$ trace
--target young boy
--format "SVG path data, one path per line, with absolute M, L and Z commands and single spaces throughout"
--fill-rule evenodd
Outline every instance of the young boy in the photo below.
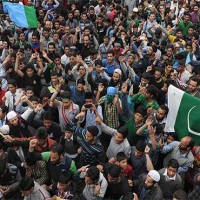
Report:
M 125 152 L 119 152 L 116 156 L 115 161 L 116 159 L 115 164 L 116 164 L 122 168 L 121 174 L 124 174 L 127 178 L 128 180 L 132 180 L 133 176 L 133 171 L 131 165 L 130 165 L 126 162 L 128 162 L 128 160 L 125 154 L 123 153 Z

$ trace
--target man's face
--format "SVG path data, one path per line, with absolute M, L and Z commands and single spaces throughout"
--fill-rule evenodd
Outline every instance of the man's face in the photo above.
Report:
M 88 143 L 92 143 L 94 141 L 95 137 L 88 131 L 86 133 L 86 140 Z
M 187 15 L 185 15 L 184 19 L 187 23 L 190 19 L 191 18 Z
M 52 123 L 52 121 L 50 120 L 44 119 L 43 122 L 44 127 L 47 129 L 49 129 L 51 127 Z
M 155 15 L 154 14 L 150 14 L 149 19 L 150 21 L 154 21 L 155 17 Z
M 147 177 L 145 181 L 145 188 L 148 189 L 152 189 L 150 188 L 154 187 L 154 182 L 152 178 L 148 175 L 147 176 Z
M 85 20 L 87 20 L 87 15 L 86 14 L 82 14 L 82 18 L 83 22 Z
M 69 19 L 73 19 L 73 14 L 71 13 L 69 13 L 68 16 Z
M 88 36 L 84 36 L 83 38 L 83 42 L 84 46 L 88 46 L 89 42 L 89 37 Z
M 52 152 L 51 150 L 50 155 L 50 160 L 52 164 L 56 164 L 59 163 L 60 159 L 60 157 L 57 152 Z
M 21 191 L 22 196 L 27 197 L 25 196 L 29 196 L 33 191 L 33 188 L 29 189 L 31 190 L 23 191 Z
M 198 6 L 194 6 L 194 12 L 196 12 L 197 13 L 199 9 Z
M 182 138 L 179 145 L 179 149 L 184 151 L 187 150 L 189 143 L 187 139 L 186 138 Z
M 107 60 L 108 62 L 112 62 L 114 58 L 113 54 L 110 54 L 110 52 L 107 56 Z
M 134 116 L 135 122 L 137 124 L 141 123 L 144 118 L 141 114 L 136 112 Z
M 49 45 L 48 47 L 49 53 L 51 53 L 55 52 L 55 48 L 54 45 Z
M 57 188 L 59 189 L 57 190 L 63 191 L 67 191 L 68 185 L 68 183 L 62 183 L 58 182 Z
M 17 117 L 13 117 L 13 118 L 9 120 L 9 123 L 14 126 L 17 126 L 18 124 L 18 117 L 16 116 Z
M 85 178 L 85 183 L 86 185 L 90 185 L 94 183 L 93 182 L 90 178 L 90 177 L 86 175 Z
M 135 157 L 139 157 L 137 158 L 142 157 L 143 153 L 144 152 L 138 151 L 136 148 L 134 153 Z
M 59 35 L 58 34 L 54 34 L 53 37 L 53 39 L 56 43 L 59 39 Z
M 197 84 L 198 83 L 192 80 L 190 80 L 188 84 L 188 90 L 191 94 L 192 93 L 196 91 L 198 86 Z
M 78 84 L 77 87 L 78 92 L 83 92 L 84 90 L 84 85 L 82 84 Z
M 122 143 L 124 139 L 122 134 L 117 132 L 115 135 L 115 140 L 116 144 L 118 144 Z
M 70 27 L 66 26 L 68 27 L 65 27 L 65 34 L 68 35 L 70 34 Z
M 29 77 L 33 77 L 34 71 L 32 68 L 28 68 L 26 71 L 26 73 L 28 76 Z
M 37 139 L 37 143 L 41 146 L 45 146 L 43 145 L 47 144 L 47 139 Z
M 27 90 L 26 93 L 27 97 L 29 98 L 33 96 L 34 94 L 33 90 Z
M 172 167 L 168 167 L 167 170 L 167 176 L 170 178 L 174 177 L 177 172 L 177 169 Z
M 162 76 L 161 72 L 159 71 L 155 71 L 154 75 L 155 79 L 156 80 L 160 80 Z
M 69 108 L 71 103 L 70 99 L 62 99 L 62 103 L 65 109 Z
M 115 184 L 119 182 L 119 177 L 116 178 L 112 177 L 109 173 L 108 176 L 108 182 L 112 184 Z
M 14 94 L 16 91 L 16 87 L 14 85 L 10 84 L 8 84 L 8 90 L 12 93 Z
M 51 28 L 52 25 L 50 21 L 46 21 L 45 26 L 47 28 L 51 29 Z
M 160 120 L 164 119 L 166 112 L 167 111 L 160 109 L 162 108 L 159 108 L 156 113 L 156 119 Z

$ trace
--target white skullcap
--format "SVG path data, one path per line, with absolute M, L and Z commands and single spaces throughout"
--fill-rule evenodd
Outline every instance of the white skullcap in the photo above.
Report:
M 114 72 L 118 73 L 121 77 L 122 74 L 122 71 L 119 69 L 115 69 Z
M 156 170 L 153 170 L 149 171 L 148 175 L 156 182 L 159 182 L 160 180 L 160 175 Z
M 10 120 L 18 115 L 17 114 L 15 111 L 10 111 L 9 113 L 8 111 L 7 118 L 9 120 Z

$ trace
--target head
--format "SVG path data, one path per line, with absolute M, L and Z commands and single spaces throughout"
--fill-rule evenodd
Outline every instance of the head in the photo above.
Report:
M 10 79 L 8 82 L 8 90 L 13 94 L 15 94 L 17 88 L 17 84 L 15 80 L 14 79 Z
M 116 184 L 120 182 L 121 178 L 120 176 L 121 172 L 121 168 L 117 165 L 111 165 L 111 166 L 108 171 L 108 175 L 107 179 L 109 184 Z
M 1 106 L 0 107 L 0 120 L 4 119 L 8 111 L 8 107 L 4 105 L 3 105 Z
M 145 182 L 145 188 L 150 190 L 154 187 L 156 186 L 160 179 L 160 177 L 159 173 L 155 170 L 151 170 L 147 175 Z
M 47 140 L 48 136 L 47 129 L 45 127 L 41 127 L 37 129 L 36 132 L 36 137 L 38 145 L 43 146 L 47 144 Z
M 158 68 L 155 69 L 154 77 L 157 82 L 159 80 L 162 79 L 163 72 L 162 69 Z
M 128 160 L 124 152 L 120 152 L 118 153 L 117 154 L 115 160 L 116 160 L 115 164 L 116 164 L 122 168 L 124 170 L 126 168 Z
M 34 67 L 31 65 L 27 65 L 25 71 L 26 69 L 26 73 L 28 77 L 33 77 L 34 73 Z
M 19 184 L 19 189 L 21 192 L 22 196 L 26 197 L 27 196 L 28 196 L 32 193 L 34 189 L 34 184 L 35 186 L 34 181 L 35 180 L 31 177 L 27 176 L 23 178 L 22 178 Z
M 173 195 L 173 200 L 188 200 L 188 196 L 186 192 L 185 191 L 180 189 L 180 190 L 175 191 Z
M 43 125 L 47 130 L 51 127 L 52 123 L 52 116 L 50 112 L 46 111 L 43 115 Z
M 97 184 L 99 180 L 100 173 L 97 167 L 95 166 L 91 166 L 86 172 L 85 180 L 85 184 L 88 185 Z
M 84 92 L 85 82 L 86 81 L 82 78 L 79 78 L 77 81 L 76 85 L 78 85 L 76 87 L 78 92 L 80 93 Z
M 113 51 L 109 51 L 107 54 L 107 59 L 108 63 L 112 63 L 114 60 L 114 52 Z
M 191 77 L 188 83 L 188 91 L 189 93 L 193 93 L 198 90 L 196 89 L 199 89 L 199 81 L 196 77 L 192 77 L 192 79 Z
M 111 87 L 111 86 L 107 88 L 106 98 L 106 102 L 109 103 L 113 102 L 116 92 L 116 88 L 115 87 Z
M 117 133 L 115 135 L 115 140 L 116 144 L 119 144 L 123 142 L 125 138 L 126 139 L 128 135 L 128 129 L 124 126 L 122 126 L 117 129 Z
M 189 22 L 190 20 L 190 13 L 188 12 L 184 12 L 184 20 L 185 22 Z
M 182 153 L 187 153 L 192 149 L 194 145 L 194 141 L 192 137 L 188 136 L 186 136 L 182 138 L 179 145 L 179 148 Z
M 114 83 L 118 83 L 121 79 L 121 77 L 122 73 L 120 69 L 115 69 L 113 74 L 112 79 Z
M 96 141 L 99 131 L 99 129 L 95 126 L 89 126 L 87 127 L 86 136 L 86 141 L 89 143 L 94 143 Z
M 58 182 L 57 187 L 59 191 L 65 192 L 69 190 L 70 188 L 71 181 L 71 177 L 70 173 L 66 171 L 62 171 L 58 179 Z
M 168 110 L 169 110 L 167 106 L 165 105 L 161 105 L 157 111 L 156 112 L 156 119 L 159 120 L 163 120 L 166 116 L 168 114 Z
M 17 126 L 19 124 L 19 120 L 16 112 L 15 111 L 12 111 L 8 112 L 7 116 L 7 120 L 8 120 L 10 125 L 15 126 Z
M 137 107 L 137 108 L 134 115 L 134 119 L 136 124 L 138 124 L 142 123 L 147 113 L 147 109 L 145 107 L 141 106 Z
M 168 131 L 166 140 L 167 144 L 169 144 L 174 141 L 178 141 L 178 137 L 176 133 L 174 132 L 169 132 Z
M 142 87 L 146 87 L 150 80 L 149 74 L 146 72 L 144 72 L 141 77 L 141 82 L 140 83 Z
M 63 148 L 61 144 L 57 144 L 57 143 L 53 145 L 50 152 L 50 162 L 53 164 L 58 164 L 61 160 L 62 162 L 63 156 Z
M 94 96 L 92 92 L 86 92 L 85 95 L 85 105 L 89 105 L 93 104 Z
M 176 159 L 173 159 L 169 160 L 169 161 L 167 165 L 167 176 L 170 178 L 174 177 L 177 173 L 178 172 L 179 164 L 177 160 Z
M 142 157 L 144 155 L 145 147 L 146 147 L 145 143 L 141 140 L 139 140 L 136 144 L 135 148 L 135 152 L 134 153 L 135 157 Z
M 86 70 L 84 66 L 80 64 L 77 68 L 78 73 L 80 77 L 84 77 L 86 74 Z
M 61 93 L 60 97 L 61 97 L 62 104 L 66 110 L 67 109 L 70 107 L 72 101 L 71 100 L 71 92 L 67 91 L 65 91 Z
M 157 88 L 155 86 L 151 85 L 147 86 L 146 90 L 147 88 L 145 95 L 146 99 L 155 99 L 157 95 Z
M 71 138 L 73 134 L 73 130 L 71 129 L 70 125 L 66 125 L 64 135 L 65 133 L 65 138 L 68 139 L 70 139 Z

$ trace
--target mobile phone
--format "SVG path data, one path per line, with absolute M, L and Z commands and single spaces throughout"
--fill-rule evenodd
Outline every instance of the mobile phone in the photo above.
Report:
M 84 107 L 88 109 L 92 107 L 92 104 L 85 104 Z

